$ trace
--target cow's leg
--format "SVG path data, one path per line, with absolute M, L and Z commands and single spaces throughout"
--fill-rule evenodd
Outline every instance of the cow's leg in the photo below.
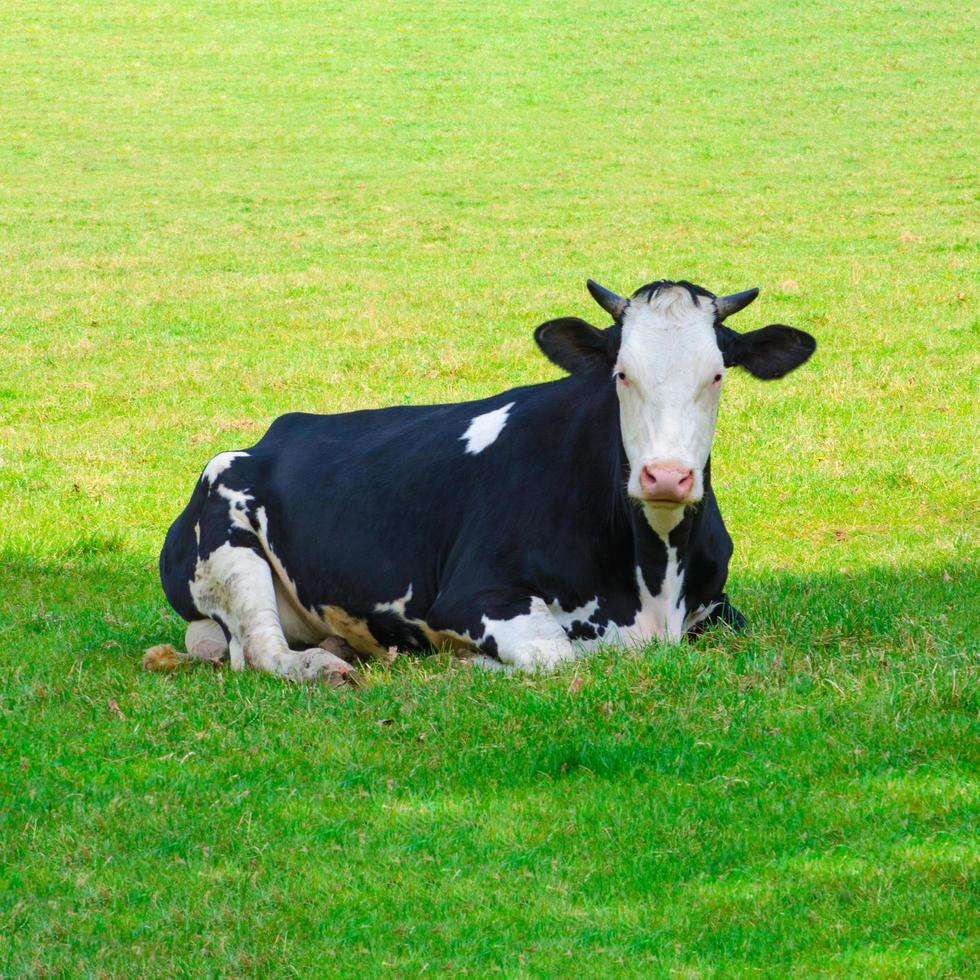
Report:
M 711 608 L 711 610 L 703 619 L 699 619 L 688 631 L 688 635 L 693 638 L 699 636 L 710 627 L 721 623 L 736 633 L 744 632 L 747 627 L 747 621 L 745 617 L 737 608 L 733 606 L 727 594 L 722 592 Z
M 483 620 L 485 631 L 479 642 L 484 651 L 493 652 L 504 667 L 523 672 L 547 671 L 575 657 L 576 653 L 564 630 L 552 614 L 544 600 L 538 597 L 532 597 L 529 611 L 506 618 L 496 619 L 484 615 Z M 489 665 L 478 660 L 483 667 Z
M 226 543 L 215 550 L 199 566 L 191 591 L 196 607 L 203 614 L 221 619 L 230 633 L 230 658 L 233 669 L 242 669 L 245 665 L 295 681 L 321 681 L 335 686 L 357 682 L 357 674 L 349 664 L 330 652 L 317 648 L 299 652 L 290 650 L 280 622 L 271 568 L 265 558 L 249 548 Z

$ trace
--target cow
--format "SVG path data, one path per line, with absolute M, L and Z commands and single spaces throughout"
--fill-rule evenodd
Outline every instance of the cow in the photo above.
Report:
M 250 667 L 296 681 L 356 682 L 352 659 L 448 647 L 484 667 L 512 672 L 548 670 L 599 646 L 637 647 L 654 640 L 673 642 L 718 621 L 739 630 L 746 622 L 724 592 L 733 547 L 711 486 L 710 454 L 726 371 L 737 367 L 762 380 L 780 378 L 808 360 L 817 344 L 809 334 L 781 324 L 739 334 L 724 322 L 755 299 L 758 288 L 720 297 L 688 281 L 653 281 L 624 298 L 589 280 L 586 287 L 613 323 L 602 329 L 574 316 L 548 320 L 533 332 L 538 348 L 568 375 L 471 402 L 385 408 L 327 415 L 295 413 L 278 417 L 254 447 L 220 453 L 207 463 L 186 507 L 169 529 L 159 562 L 163 589 L 174 610 L 188 622 L 185 658 L 229 659 L 234 670 Z

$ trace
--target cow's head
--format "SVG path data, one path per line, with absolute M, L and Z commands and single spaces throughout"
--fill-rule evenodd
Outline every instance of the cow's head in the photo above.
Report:
M 655 506 L 677 507 L 697 503 L 704 493 L 704 470 L 710 454 L 724 376 L 728 367 L 740 367 L 764 381 L 781 377 L 808 360 L 817 344 L 810 334 L 779 324 L 740 334 L 723 324 L 726 318 L 747 306 L 759 294 L 757 289 L 720 297 L 687 282 L 660 281 L 641 287 L 628 300 L 588 280 L 589 292 L 616 323 L 603 331 L 577 318 L 563 318 L 542 324 L 534 333 L 537 343 L 549 359 L 571 373 L 595 372 L 597 383 L 615 385 L 619 401 L 621 437 L 630 468 L 627 491 L 633 498 Z

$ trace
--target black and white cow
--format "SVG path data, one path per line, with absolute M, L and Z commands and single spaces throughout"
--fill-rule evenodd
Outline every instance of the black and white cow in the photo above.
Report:
M 637 645 L 655 638 L 675 641 L 705 622 L 745 623 L 723 593 L 732 546 L 710 484 L 710 453 L 725 369 L 739 366 L 758 378 L 777 379 L 805 362 L 816 348 L 812 336 L 779 324 L 739 335 L 723 322 L 753 300 L 758 289 L 720 297 L 687 282 L 660 281 L 641 287 L 627 300 L 590 281 L 588 290 L 615 322 L 603 331 L 576 317 L 544 322 L 534 333 L 541 351 L 570 376 L 461 404 L 397 407 L 326 416 L 295 413 L 278 418 L 254 448 L 219 454 L 207 464 L 187 506 L 169 530 L 160 559 L 162 585 L 173 608 L 188 622 L 187 645 L 191 657 L 222 657 L 295 680 L 341 682 L 354 676 L 345 657 L 381 655 L 389 648 L 423 650 L 448 644 L 487 667 L 528 671 L 552 667 L 600 644 Z

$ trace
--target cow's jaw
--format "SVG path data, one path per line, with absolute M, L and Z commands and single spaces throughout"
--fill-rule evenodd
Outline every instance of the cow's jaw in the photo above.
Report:
M 628 495 L 642 503 L 652 523 L 674 526 L 685 508 L 701 500 L 704 492 L 704 471 L 711 450 L 719 403 L 724 366 L 714 329 L 715 310 L 711 298 L 695 296 L 682 286 L 670 286 L 646 295 L 642 291 L 631 299 L 622 319 L 622 342 L 613 375 L 619 399 L 621 437 L 629 464 Z M 658 500 L 643 475 L 644 468 L 665 467 L 691 469 L 693 477 L 682 499 Z

